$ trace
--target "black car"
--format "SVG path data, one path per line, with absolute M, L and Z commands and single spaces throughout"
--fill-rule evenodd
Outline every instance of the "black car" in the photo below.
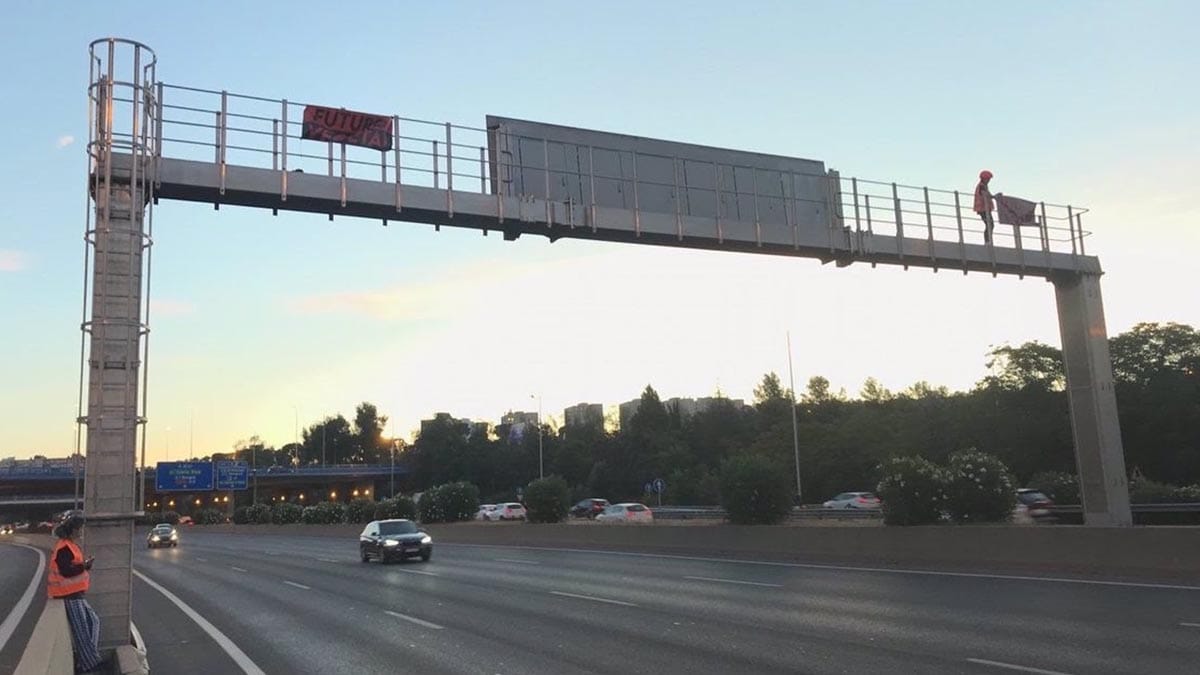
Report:
M 168 547 L 177 547 L 179 539 L 177 531 L 175 527 L 167 523 L 162 523 L 155 526 L 147 536 L 147 548 Z
M 385 564 L 394 560 L 403 560 L 409 557 L 420 557 L 422 561 L 428 561 L 432 554 L 432 538 L 426 533 L 420 530 L 414 522 L 406 519 L 388 519 L 369 522 L 360 535 L 360 554 L 363 562 L 368 562 L 373 556 Z
M 570 510 L 570 515 L 574 517 L 585 518 L 593 518 L 604 511 L 610 504 L 608 500 L 597 498 L 589 498 L 581 501 L 573 506 Z

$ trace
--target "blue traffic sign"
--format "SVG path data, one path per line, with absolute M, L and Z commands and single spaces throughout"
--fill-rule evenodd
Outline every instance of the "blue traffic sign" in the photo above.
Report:
M 215 462 L 216 481 L 216 490 L 248 490 L 249 467 L 247 461 L 236 461 L 223 460 Z
M 155 488 L 158 492 L 181 491 L 213 491 L 214 475 L 213 462 L 158 462 L 155 471 Z
M 665 481 L 660 478 L 656 478 L 653 482 L 652 486 L 653 488 L 653 492 L 660 495 L 665 491 Z

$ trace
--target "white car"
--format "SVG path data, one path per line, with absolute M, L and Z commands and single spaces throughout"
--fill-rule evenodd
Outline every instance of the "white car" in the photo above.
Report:
M 527 516 L 526 508 L 520 503 L 513 502 L 496 505 L 494 509 L 484 514 L 484 519 L 491 521 L 514 520 L 525 520 Z
M 646 523 L 653 522 L 653 515 L 651 510 L 643 504 L 637 503 L 620 503 L 609 506 L 595 518 L 596 521 L 614 523 L 622 522 L 633 523 Z
M 871 492 L 844 492 L 823 503 L 823 507 L 829 509 L 850 509 L 879 510 L 881 507 L 881 500 Z
M 481 504 L 477 512 L 474 517 L 475 520 L 488 520 L 488 514 L 497 508 L 497 505 L 493 504 Z

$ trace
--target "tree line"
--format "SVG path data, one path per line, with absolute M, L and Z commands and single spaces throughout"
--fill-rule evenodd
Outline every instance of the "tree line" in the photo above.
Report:
M 722 464 L 739 458 L 756 457 L 770 461 L 779 472 L 795 476 L 791 406 L 795 405 L 803 501 L 816 503 L 845 490 L 873 490 L 879 479 L 878 467 L 890 458 L 915 455 L 943 464 L 952 453 L 971 448 L 999 457 L 1021 484 L 1046 471 L 1074 474 L 1076 470 L 1061 350 L 1037 341 L 990 349 L 985 363 L 990 373 L 968 391 L 953 391 L 921 381 L 894 393 L 871 378 L 854 397 L 833 389 L 826 377 L 813 376 L 797 397 L 769 372 L 755 389 L 753 406 L 741 407 L 720 396 L 710 407 L 687 417 L 664 403 L 649 384 L 626 428 L 613 431 L 591 426 L 541 429 L 545 474 L 561 476 L 571 488 L 571 498 L 602 497 L 612 500 L 647 500 L 642 487 L 656 477 L 666 480 L 665 504 L 717 504 Z M 1200 330 L 1178 323 L 1143 323 L 1109 339 L 1126 461 L 1130 474 L 1177 486 L 1200 483 Z M 518 433 L 482 434 L 450 416 L 426 424 L 414 443 L 400 448 L 396 462 L 407 469 L 406 488 L 416 490 L 460 480 L 475 484 L 486 501 L 513 499 L 518 488 L 539 477 L 538 429 Z M 353 423 L 337 414 L 305 429 L 302 442 L 274 450 L 253 439 L 236 450 L 239 460 L 253 452 L 282 464 L 298 456 L 300 463 L 386 462 L 393 445 L 381 432 L 386 421 L 370 403 L 358 405 Z

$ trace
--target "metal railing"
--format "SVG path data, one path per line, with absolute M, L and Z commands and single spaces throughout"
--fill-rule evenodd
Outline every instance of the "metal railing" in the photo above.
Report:
M 446 211 L 453 216 L 455 191 L 499 196 L 517 190 L 519 196 L 562 201 L 587 208 L 594 229 L 598 190 L 614 186 L 625 195 L 640 235 L 639 216 L 651 191 L 662 197 L 676 215 L 682 239 L 682 217 L 715 212 L 714 234 L 723 241 L 722 221 L 752 222 L 759 227 L 768 214 L 795 230 L 802 210 L 824 210 L 830 232 L 831 253 L 851 234 L 857 252 L 886 254 L 873 241 L 876 234 L 897 237 L 896 252 L 905 257 L 901 238 L 926 240 L 931 244 L 944 241 L 959 244 L 964 260 L 966 243 L 982 243 L 983 224 L 973 210 L 973 193 L 838 176 L 837 172 L 815 174 L 770 172 L 758 167 L 711 163 L 711 177 L 680 179 L 680 167 L 696 166 L 693 160 L 592 146 L 571 162 L 576 168 L 554 166 L 550 149 L 563 144 L 538 138 L 543 152 L 511 153 L 491 146 L 514 147 L 523 138 L 498 138 L 486 128 L 393 115 L 392 150 L 380 150 L 302 138 L 304 102 L 159 83 L 154 100 L 158 109 L 154 116 L 155 146 L 164 157 L 212 162 L 223 194 L 227 165 L 267 168 L 280 173 L 280 200 L 287 202 L 289 174 L 300 172 L 340 179 L 343 205 L 347 198 L 347 180 L 368 180 L 394 184 L 396 211 L 403 212 L 405 186 L 422 186 L 446 191 Z M 996 226 L 992 243 L 1026 252 L 1085 254 L 1084 208 L 1039 201 L 1036 228 Z M 616 172 L 597 167 L 593 157 L 603 151 L 633 160 Z M 639 161 L 657 161 L 672 180 L 653 180 L 637 173 Z M 827 199 L 815 200 L 809 191 L 797 189 L 797 181 L 828 181 Z M 515 175 L 540 177 L 540 185 L 504 183 Z M 504 220 L 502 201 L 497 200 L 498 214 Z M 574 228 L 585 223 L 560 223 Z M 1042 261 L 1031 257 L 1030 266 Z
M 880 510 L 858 509 L 833 509 L 814 505 L 791 509 L 788 519 L 831 519 L 852 520 L 875 519 L 883 516 Z M 656 506 L 650 505 L 655 519 L 666 520 L 724 520 L 727 514 L 724 509 L 718 506 Z

